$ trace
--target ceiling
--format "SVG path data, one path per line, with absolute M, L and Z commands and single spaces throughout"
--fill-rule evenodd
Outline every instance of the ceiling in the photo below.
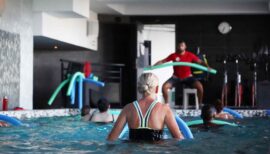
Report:
M 239 14 L 270 14 L 270 0 L 90 0 L 90 9 L 95 12 L 99 14 L 118 15 L 129 15 L 133 16 L 138 15 L 148 16 L 153 15 L 203 15 L 208 14 L 215 15 L 224 14 L 222 15 Z M 79 47 L 66 43 L 56 40 L 45 37 L 35 36 L 34 39 L 34 49 L 37 50 L 86 50 L 83 48 Z M 53 49 L 56 45 L 59 49 Z
M 269 4 L 270 0 L 91 0 L 90 5 L 90 9 L 100 14 L 107 14 L 130 15 L 192 15 L 213 14 L 270 14 Z
M 55 51 L 60 50 L 90 50 L 88 49 L 73 45 L 73 44 L 66 43 L 61 41 L 46 37 L 42 36 L 34 36 L 34 49 L 35 51 L 44 50 L 57 50 Z

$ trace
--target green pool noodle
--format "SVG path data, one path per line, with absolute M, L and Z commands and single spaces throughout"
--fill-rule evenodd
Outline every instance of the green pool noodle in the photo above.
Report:
M 74 82 L 76 82 L 77 77 L 81 76 L 84 80 L 85 77 L 84 74 L 80 72 L 76 72 L 72 77 L 70 81 L 69 86 L 67 92 L 67 94 L 65 95 L 70 96 L 71 94 L 71 93 L 73 86 Z
M 211 122 L 218 125 L 224 125 L 235 126 L 239 126 L 237 124 L 228 122 L 227 121 L 217 120 L 212 120 Z M 203 120 L 199 119 L 201 120 L 195 120 L 187 122 L 186 122 L 188 126 L 196 125 L 203 124 Z
M 198 69 L 204 71 L 212 73 L 212 74 L 216 74 L 217 72 L 218 71 L 214 69 L 210 69 L 210 72 L 208 68 L 198 64 L 186 62 L 174 62 L 172 63 L 167 63 L 163 64 L 150 67 L 148 67 L 144 68 L 144 71 L 149 71 L 151 70 L 163 68 L 173 66 L 186 66 Z
M 70 78 L 67 79 L 62 82 L 61 83 L 54 92 L 50 98 L 48 102 L 48 105 L 51 105 L 55 99 L 58 94 L 61 90 L 70 80 Z

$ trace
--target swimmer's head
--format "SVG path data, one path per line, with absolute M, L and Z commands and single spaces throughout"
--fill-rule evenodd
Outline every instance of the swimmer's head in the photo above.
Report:
M 102 98 L 98 101 L 97 106 L 100 112 L 105 112 L 110 108 L 110 104 L 107 99 L 103 98 Z
M 145 73 L 141 75 L 138 82 L 138 92 L 144 95 L 148 95 L 153 94 L 158 92 L 158 78 L 155 74 L 151 73 Z
M 81 116 L 85 116 L 85 115 L 89 114 L 90 110 L 90 106 L 86 105 L 84 106 L 83 107 L 81 112 Z
M 215 113 L 214 107 L 213 109 L 210 105 L 206 105 L 202 107 L 201 112 L 201 117 L 203 120 L 204 124 L 208 124 L 207 123 L 211 122 L 211 121 L 214 116 L 214 111 Z
M 223 105 L 221 101 L 221 100 L 218 99 L 215 104 L 215 108 L 217 113 L 220 113 L 223 109 Z

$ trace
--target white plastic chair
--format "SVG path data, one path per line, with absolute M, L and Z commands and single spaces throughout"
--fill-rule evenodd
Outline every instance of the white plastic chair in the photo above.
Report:
M 191 94 L 195 95 L 195 106 L 198 111 L 199 107 L 199 103 L 197 95 L 197 89 L 185 88 L 183 90 L 183 104 L 184 108 L 183 106 L 184 109 L 188 109 L 189 103 L 189 95 Z

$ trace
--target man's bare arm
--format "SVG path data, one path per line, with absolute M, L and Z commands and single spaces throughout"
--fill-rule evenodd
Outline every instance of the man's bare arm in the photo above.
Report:
M 199 64 L 207 67 L 210 68 L 208 64 L 200 59 L 196 62 Z
M 161 60 L 155 63 L 153 66 L 160 65 L 166 62 L 166 59 L 162 59 L 164 60 Z

